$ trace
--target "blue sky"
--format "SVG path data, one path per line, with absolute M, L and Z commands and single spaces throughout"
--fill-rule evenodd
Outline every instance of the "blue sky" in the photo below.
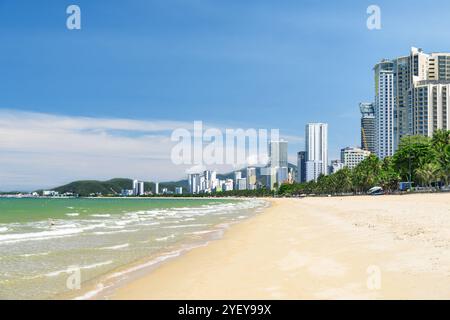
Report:
M 330 157 L 337 158 L 341 147 L 359 144 L 359 102 L 373 100 L 373 65 L 381 59 L 407 54 L 411 46 L 421 47 L 427 51 L 450 51 L 450 3 L 446 1 L 428 1 L 426 11 L 420 1 L 311 1 L 161 0 L 157 1 L 145 0 L 116 1 L 112 0 L 32 1 L 0 0 L 0 110 L 24 111 L 66 117 L 111 118 L 152 121 L 176 121 L 189 122 L 200 120 L 226 127 L 261 128 L 278 128 L 287 136 L 303 136 L 305 122 L 329 122 Z M 381 6 L 382 30 L 371 31 L 366 28 L 366 9 L 371 3 Z M 66 27 L 66 9 L 72 3 L 81 7 L 82 30 L 70 31 Z M 302 148 L 302 143 L 290 143 L 291 155 Z M 17 181 L 6 185 L 20 187 Z

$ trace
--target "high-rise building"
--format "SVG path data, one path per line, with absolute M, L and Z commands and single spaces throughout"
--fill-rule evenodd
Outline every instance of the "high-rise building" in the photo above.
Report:
M 358 148 L 351 147 L 347 147 L 342 149 L 341 150 L 341 162 L 344 166 L 350 168 L 348 169 L 352 169 L 354 168 L 371 154 L 370 151 L 365 150 Z
M 257 178 L 256 175 L 256 168 L 252 167 L 248 167 L 247 170 L 246 174 L 247 184 L 247 188 L 248 190 L 252 190 L 256 189 Z
M 159 194 L 159 184 L 157 181 L 155 184 L 155 193 L 156 195 Z
M 434 53 L 428 54 L 417 48 L 412 47 L 409 55 L 396 58 L 391 61 L 385 60 L 375 66 L 375 78 L 376 100 L 375 105 L 376 131 L 376 153 L 381 158 L 391 155 L 395 152 L 402 137 L 408 135 L 417 135 L 432 136 L 435 131 L 439 129 L 450 130 L 449 110 L 450 90 L 450 53 Z
M 288 145 L 287 141 L 270 141 L 269 146 L 269 159 L 270 163 L 269 163 L 271 167 L 288 167 Z
M 324 123 L 310 123 L 306 125 L 305 134 L 306 167 L 306 181 L 316 180 L 321 175 L 328 175 L 328 124 Z
M 287 141 L 270 141 L 268 149 L 269 151 L 269 165 L 267 185 L 268 188 L 273 189 L 275 185 L 281 186 L 280 185 L 288 180 L 288 145 Z
M 189 193 L 194 194 L 198 194 L 200 191 L 200 174 L 196 173 L 194 173 L 188 175 L 189 191 Z
M 236 190 L 246 190 L 247 188 L 247 182 L 245 178 L 239 178 L 239 180 L 238 178 L 236 182 L 235 180 L 236 186 Z
M 306 151 L 301 151 L 297 153 L 297 181 L 298 183 L 302 183 L 306 181 Z
M 330 171 L 330 173 L 335 173 L 340 170 L 344 168 L 344 163 L 340 160 L 331 160 Z
M 359 104 L 361 115 L 361 148 L 368 151 L 375 153 L 375 112 L 373 103 L 361 103 Z
M 135 196 L 139 196 L 144 195 L 144 182 L 137 180 L 133 180 L 133 195 Z
M 222 191 L 233 191 L 233 186 L 234 182 L 233 179 L 227 179 L 223 182 L 222 187 Z
M 392 156 L 394 152 L 394 108 L 395 104 L 394 87 L 394 74 L 393 70 L 394 66 L 393 62 L 388 60 L 384 60 L 377 64 L 374 69 L 375 73 L 375 132 L 376 136 L 375 143 L 375 148 L 377 156 L 382 159 L 388 156 Z

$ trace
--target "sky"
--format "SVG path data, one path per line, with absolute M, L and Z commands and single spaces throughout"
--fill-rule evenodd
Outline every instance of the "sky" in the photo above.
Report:
M 329 124 L 329 157 L 336 160 L 342 147 L 359 145 L 359 102 L 374 100 L 373 67 L 379 60 L 408 54 L 410 46 L 421 47 L 426 52 L 450 51 L 450 3 L 446 1 L 428 1 L 426 11 L 420 1 L 332 1 L 146 0 L 117 1 L 113 0 L 39 0 L 0 0 L 0 190 L 28 190 L 59 185 L 78 179 L 106 179 L 116 177 L 134 177 L 151 181 L 164 181 L 184 178 L 187 168 L 170 163 L 170 132 L 179 127 L 191 127 L 194 121 L 202 121 L 209 126 L 221 128 L 277 128 L 289 143 L 289 160 L 295 164 L 295 153 L 303 149 L 304 127 L 307 122 L 325 122 Z M 381 10 L 381 30 L 369 30 L 366 26 L 367 6 L 377 4 Z M 81 30 L 68 30 L 66 7 L 76 3 L 81 9 Z

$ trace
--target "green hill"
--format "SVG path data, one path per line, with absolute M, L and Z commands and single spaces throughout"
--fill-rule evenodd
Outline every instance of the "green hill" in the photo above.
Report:
M 89 180 L 85 180 L 75 181 L 65 185 L 51 189 L 60 193 L 73 193 L 82 196 L 88 196 L 92 194 L 113 195 L 119 195 L 123 189 L 132 189 L 133 180 L 124 178 L 115 178 L 107 181 Z M 163 182 L 159 184 L 160 193 L 164 187 L 173 192 L 176 187 L 182 187 L 186 193 L 188 186 L 187 180 L 179 180 L 181 181 Z M 155 192 L 155 183 L 151 182 L 144 182 L 144 189 L 146 192 L 150 191 Z

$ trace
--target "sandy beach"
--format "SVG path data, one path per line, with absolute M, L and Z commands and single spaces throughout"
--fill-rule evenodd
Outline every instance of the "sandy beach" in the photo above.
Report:
M 270 199 L 273 205 L 263 213 L 231 227 L 221 240 L 211 242 L 208 246 L 197 248 L 116 290 L 113 299 L 450 299 L 450 193 L 444 194 L 422 194 L 400 196 L 307 198 L 301 199 Z

